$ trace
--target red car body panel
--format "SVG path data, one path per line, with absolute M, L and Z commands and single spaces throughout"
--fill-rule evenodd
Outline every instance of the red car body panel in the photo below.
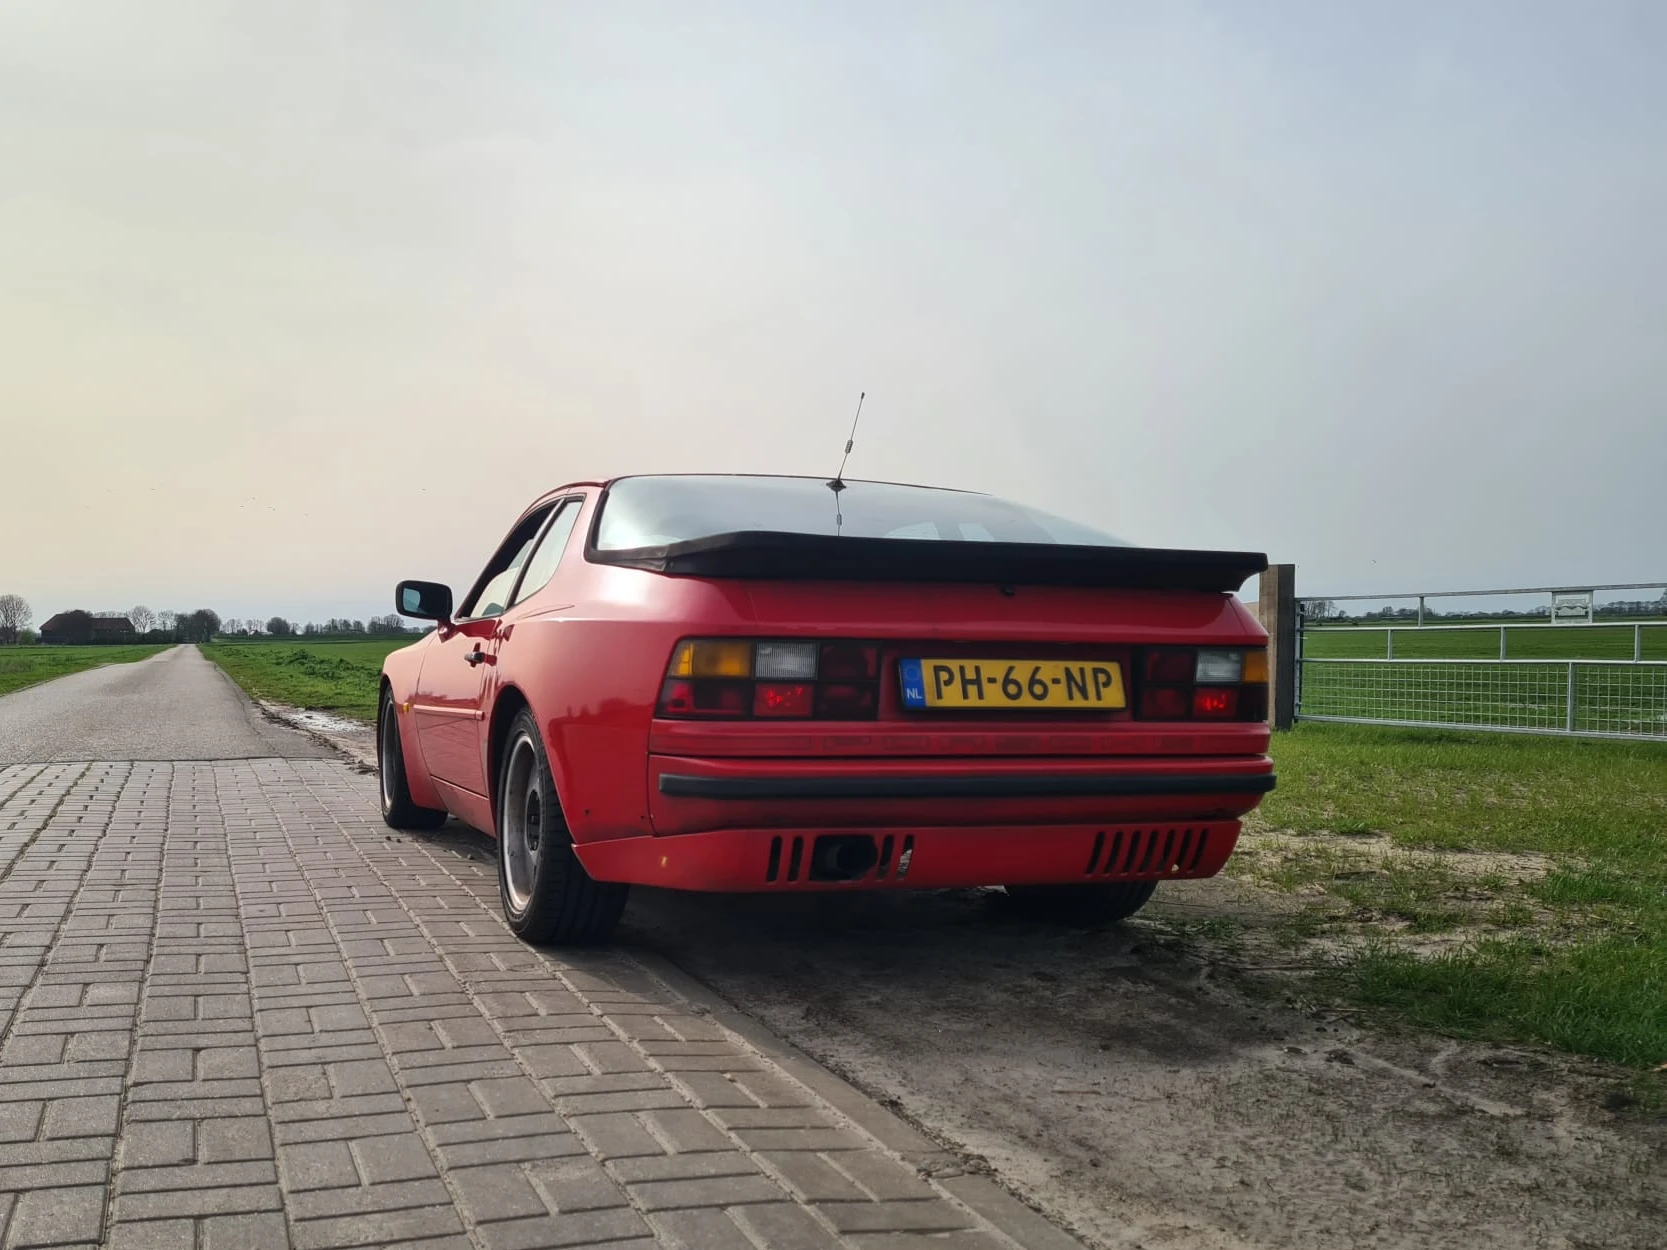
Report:
M 585 546 L 605 483 L 566 486 L 538 501 L 583 496 L 582 510 L 550 584 L 498 617 L 443 626 L 386 659 L 384 682 L 396 707 L 411 798 L 490 833 L 495 828 L 493 732 L 523 702 L 537 719 L 577 857 L 596 879 L 712 890 L 883 888 L 1212 875 L 1231 852 L 1242 818 L 1272 783 L 1265 722 L 1137 722 L 1129 709 L 1085 721 L 1062 714 L 920 716 L 901 708 L 896 659 L 903 655 L 1117 659 L 1127 669 L 1133 647 L 1156 645 L 1261 647 L 1267 635 L 1234 595 L 1214 592 L 852 582 L 703 580 L 590 561 Z M 879 718 L 867 721 L 691 721 L 656 718 L 657 702 L 674 647 L 688 637 L 774 637 L 875 642 L 882 655 Z M 793 840 L 856 831 L 891 840 L 890 871 L 842 883 L 789 878 L 784 861 L 767 880 L 771 855 L 792 857 Z M 1176 778 L 1203 778 L 1204 792 L 1173 789 Z M 906 839 L 912 852 L 906 876 L 896 870 Z

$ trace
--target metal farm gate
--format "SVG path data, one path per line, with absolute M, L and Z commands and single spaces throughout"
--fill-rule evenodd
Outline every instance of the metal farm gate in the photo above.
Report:
M 1667 741 L 1667 597 L 1597 604 L 1598 592 L 1663 590 L 1667 582 L 1572 588 L 1550 588 L 1303 598 L 1298 601 L 1296 716 L 1302 720 Z M 1487 596 L 1544 597 L 1544 605 L 1488 618 L 1484 612 L 1436 615 L 1428 600 L 1479 599 Z M 1418 605 L 1344 620 L 1335 609 L 1344 601 L 1416 601 Z

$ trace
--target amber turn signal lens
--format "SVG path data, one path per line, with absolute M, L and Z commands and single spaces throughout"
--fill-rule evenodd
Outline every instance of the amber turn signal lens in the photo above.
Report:
M 1248 684 L 1266 684 L 1268 680 L 1267 650 L 1258 648 L 1244 652 L 1242 681 Z
M 753 648 L 749 641 L 688 641 L 680 644 L 674 654 L 668 677 L 713 677 L 745 678 L 752 676 Z

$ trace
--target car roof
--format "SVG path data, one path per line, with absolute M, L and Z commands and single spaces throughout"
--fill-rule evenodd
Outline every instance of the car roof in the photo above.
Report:
M 826 483 L 829 479 L 818 475 L 804 474 L 743 472 L 690 471 L 671 473 L 627 473 L 605 478 L 596 478 L 572 481 L 554 488 L 540 497 L 540 502 L 567 491 L 584 488 L 605 489 L 627 479 L 708 478 L 724 478 L 758 480 L 787 480 Z M 855 484 L 891 486 L 967 494 L 985 494 L 981 492 L 915 482 L 900 482 L 852 477 L 846 477 L 845 481 Z

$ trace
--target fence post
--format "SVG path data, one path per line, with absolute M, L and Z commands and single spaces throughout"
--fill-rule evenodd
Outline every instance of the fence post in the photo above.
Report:
M 1572 734 L 1575 730 L 1576 718 L 1576 662 L 1570 661 L 1567 666 L 1566 731 Z
M 1295 717 L 1295 688 L 1297 677 L 1297 607 L 1294 589 L 1294 564 L 1271 565 L 1261 576 L 1259 583 L 1259 619 L 1269 635 L 1269 671 L 1270 681 L 1269 722 L 1275 730 L 1291 729 Z

